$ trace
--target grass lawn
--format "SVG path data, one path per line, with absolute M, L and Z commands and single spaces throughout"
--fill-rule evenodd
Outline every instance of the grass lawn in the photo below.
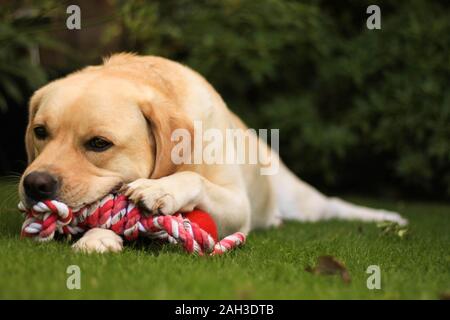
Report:
M 410 220 L 410 237 L 402 239 L 395 235 L 383 235 L 375 225 L 356 222 L 328 221 L 314 224 L 291 222 L 279 229 L 254 232 L 249 235 L 247 244 L 241 249 L 221 257 L 199 257 L 191 256 L 172 246 L 157 248 L 140 244 L 129 245 L 121 254 L 94 255 L 74 254 L 67 243 L 63 241 L 41 244 L 18 238 L 22 218 L 16 209 L 15 186 L 2 183 L 0 187 L 0 298 L 83 299 L 97 298 L 104 299 L 266 299 L 437 299 L 441 293 L 450 292 L 450 205 L 446 204 L 384 201 L 372 199 L 352 198 L 357 203 L 400 211 Z M 351 276 L 351 281 L 348 285 L 337 276 L 315 275 L 305 271 L 305 267 L 315 264 L 317 257 L 325 254 L 332 255 L 345 264 Z M 67 290 L 66 285 L 67 276 L 66 268 L 70 265 L 78 265 L 81 270 L 81 290 Z M 368 290 L 366 286 L 367 277 L 366 268 L 371 265 L 379 265 L 381 269 L 381 290 Z

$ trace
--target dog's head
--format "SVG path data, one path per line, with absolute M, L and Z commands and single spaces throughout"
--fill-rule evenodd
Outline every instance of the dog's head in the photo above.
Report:
M 76 208 L 96 201 L 124 183 L 140 178 L 157 178 L 172 174 L 176 169 L 169 157 L 172 149 L 171 132 L 177 128 L 190 128 L 190 121 L 177 107 L 176 89 L 162 79 L 160 74 L 154 70 L 142 58 L 131 56 L 116 56 L 105 62 L 102 66 L 90 67 L 50 83 L 37 91 L 30 100 L 28 125 L 25 140 L 29 164 L 21 179 L 19 191 L 22 200 L 29 206 L 40 200 L 56 199 Z

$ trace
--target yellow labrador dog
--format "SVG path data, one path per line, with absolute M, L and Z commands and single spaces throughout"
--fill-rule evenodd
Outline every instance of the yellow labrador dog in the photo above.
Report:
M 238 163 L 176 163 L 173 159 L 173 150 L 177 142 L 172 135 L 178 128 L 194 135 L 194 122 L 201 122 L 203 130 L 214 129 L 220 133 L 230 129 L 247 129 L 241 120 L 230 111 L 220 96 L 208 82 L 194 71 L 180 64 L 160 57 L 117 54 L 105 60 L 102 65 L 89 67 L 52 82 L 35 92 L 30 101 L 26 143 L 29 164 L 22 177 L 19 189 L 21 200 L 29 205 L 44 199 L 58 199 L 75 209 L 91 203 L 120 188 L 131 199 L 150 212 L 169 215 L 181 211 L 190 211 L 195 207 L 211 213 L 222 236 L 238 231 L 246 233 L 253 229 L 277 226 L 284 219 L 294 219 L 302 221 L 336 218 L 370 221 L 390 220 L 403 224 L 407 222 L 397 213 L 357 206 L 335 198 L 328 198 L 295 176 L 280 161 L 276 174 L 261 175 L 262 164 Z M 73 245 L 75 249 L 90 252 L 121 251 L 122 239 L 110 230 L 92 229 Z M 270 155 L 271 162 L 279 161 L 277 154 L 254 134 L 249 138 Z

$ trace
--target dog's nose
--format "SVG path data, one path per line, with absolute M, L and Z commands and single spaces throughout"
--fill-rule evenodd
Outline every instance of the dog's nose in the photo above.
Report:
M 46 172 L 33 171 L 27 175 L 24 179 L 23 184 L 26 195 L 33 200 L 37 201 L 54 199 L 57 188 L 57 179 L 53 177 L 53 176 Z

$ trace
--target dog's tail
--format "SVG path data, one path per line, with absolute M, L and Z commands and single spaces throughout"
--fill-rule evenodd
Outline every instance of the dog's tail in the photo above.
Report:
M 281 214 L 282 219 L 289 220 L 312 221 L 331 219 L 357 220 L 370 222 L 373 221 L 390 221 L 399 223 L 401 225 L 407 224 L 407 220 L 402 217 L 398 213 L 380 209 L 374 209 L 356 205 L 334 197 L 327 197 L 308 184 L 302 181 L 289 170 L 280 160 L 280 164 L 278 173 L 272 176 L 274 188 L 276 191 L 278 207 Z

